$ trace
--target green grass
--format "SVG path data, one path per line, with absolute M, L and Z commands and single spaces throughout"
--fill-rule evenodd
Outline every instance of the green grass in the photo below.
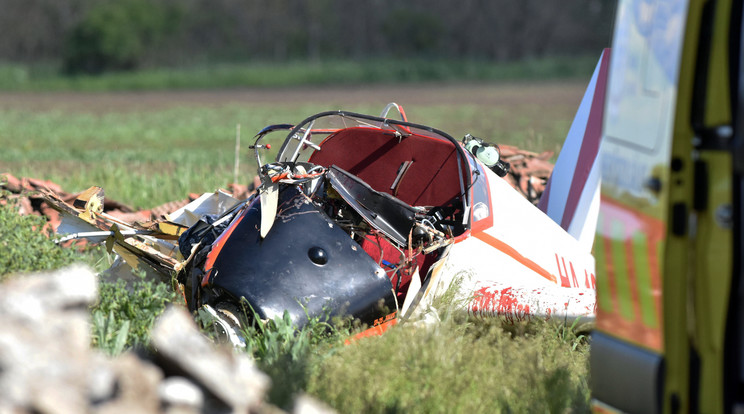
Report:
M 0 242 L 0 282 L 17 273 L 33 272 L 57 269 L 69 265 L 80 258 L 73 250 L 68 250 L 56 245 L 42 229 L 47 222 L 44 218 L 37 216 L 19 216 L 18 211 L 18 205 L 4 193 L 0 189 Z
M 216 106 L 179 106 L 147 109 L 136 107 L 136 96 L 131 97 L 133 110 L 109 113 L 92 107 L 87 111 L 66 109 L 63 102 L 54 109 L 7 109 L 0 112 L 0 172 L 52 180 L 71 192 L 81 191 L 92 185 L 104 187 L 107 197 L 141 208 L 150 208 L 170 201 L 183 199 L 191 192 L 200 193 L 226 187 L 233 179 L 236 125 L 240 123 L 242 136 L 240 182 L 249 183 L 255 174 L 256 168 L 249 145 L 255 132 L 272 123 L 295 123 L 316 112 L 341 108 L 333 103 L 305 102 L 304 98 L 313 93 L 305 91 L 294 101 L 288 97 L 286 102 L 274 103 L 227 104 Z M 444 95 L 442 101 L 424 102 L 405 106 L 410 120 L 440 128 L 457 138 L 469 133 L 500 144 L 517 144 L 529 150 L 558 150 L 568 128 L 576 102 L 546 103 L 510 102 L 519 98 L 512 87 L 502 103 L 452 102 Z M 378 114 L 385 102 L 362 102 L 342 108 L 358 112 Z M 280 145 L 281 135 L 275 134 L 271 151 L 261 155 L 265 159 L 273 158 Z M 488 86 L 495 96 L 503 92 L 499 86 Z
M 109 197 L 143 208 L 150 208 L 166 202 L 185 198 L 191 192 L 213 191 L 232 182 L 233 172 L 236 124 L 240 123 L 243 134 L 242 157 L 243 161 L 242 178 L 247 183 L 256 172 L 254 164 L 249 164 L 253 153 L 247 149 L 253 133 L 267 124 L 305 118 L 308 109 L 248 108 L 234 106 L 219 109 L 203 108 L 179 108 L 148 112 L 93 114 L 58 111 L 42 112 L 9 110 L 0 113 L 0 143 L 4 150 L 0 154 L 0 170 L 19 176 L 45 177 L 58 183 L 70 191 L 81 191 L 92 185 L 102 186 Z
M 308 391 L 341 412 L 387 413 L 394 412 L 462 413 L 534 412 L 589 412 L 588 361 L 588 345 L 584 339 L 542 321 L 505 330 L 496 320 L 462 320 L 450 319 L 436 325 L 421 328 L 409 323 L 388 331 L 385 335 L 358 341 L 321 360 L 309 382 Z
M 485 107 L 481 105 L 468 103 L 440 105 L 429 105 L 418 109 L 416 116 L 429 121 L 432 126 L 440 122 L 442 126 L 436 128 L 443 129 L 459 140 L 466 133 L 485 138 L 490 143 L 514 145 L 524 149 L 538 152 L 549 151 L 559 152 L 569 128 L 572 102 L 563 107 L 537 103 L 529 104 L 517 104 L 510 106 Z M 566 118 L 560 118 L 560 114 L 565 114 Z
M 149 334 L 156 319 L 164 311 L 167 304 L 172 303 L 177 303 L 179 298 L 172 287 L 160 281 L 146 280 L 142 274 L 139 279 L 128 285 L 123 279 L 113 282 L 102 279 L 99 284 L 99 301 L 91 308 L 92 326 L 92 344 L 110 355 L 120 354 L 123 350 L 136 346 L 145 347 L 149 345 Z
M 248 326 L 243 332 L 247 339 L 245 351 L 255 359 L 259 368 L 270 376 L 274 385 L 269 394 L 269 402 L 289 410 L 294 394 L 307 392 L 330 405 L 339 412 L 370 413 L 413 412 L 442 413 L 558 412 L 590 412 L 590 391 L 588 381 L 588 338 L 575 332 L 572 327 L 556 325 L 539 320 L 513 325 L 504 325 L 496 319 L 474 319 L 440 308 L 442 322 L 428 326 L 402 322 L 381 336 L 345 341 L 362 327 L 353 329 L 347 324 L 332 326 L 316 318 L 297 332 L 292 325 L 288 314 L 255 326 Z
M 72 77 L 62 75 L 53 64 L 31 66 L 11 63 L 0 64 L 0 90 L 11 91 L 90 91 L 228 88 L 241 87 L 285 87 L 306 85 L 400 83 L 456 81 L 496 81 L 515 80 L 528 81 L 552 79 L 582 78 L 591 72 L 598 56 L 557 57 L 506 63 L 471 60 L 413 59 L 372 59 L 357 61 L 324 61 L 315 63 L 300 61 L 284 63 L 257 62 L 237 63 L 224 63 L 186 68 L 155 68 L 136 71 Z
M 311 318 L 303 328 L 298 330 L 292 324 L 289 313 L 285 311 L 284 315 L 269 321 L 265 324 L 256 324 L 245 327 L 242 333 L 246 339 L 245 351 L 252 356 L 261 370 L 269 375 L 273 384 L 280 385 L 271 389 L 268 396 L 270 402 L 281 407 L 289 408 L 295 395 L 309 388 L 313 372 L 317 371 L 320 362 L 342 349 L 345 340 L 352 334 L 348 324 L 337 321 L 336 325 L 324 321 L 318 316 Z

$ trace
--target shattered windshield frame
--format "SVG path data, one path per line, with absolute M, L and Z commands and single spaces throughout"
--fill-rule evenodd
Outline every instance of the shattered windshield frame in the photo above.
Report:
M 289 132 L 276 157 L 276 162 L 306 162 L 314 152 L 320 150 L 320 146 L 324 140 L 332 134 L 342 129 L 358 127 L 374 128 L 391 131 L 402 138 L 413 134 L 446 141 L 452 143 L 456 149 L 460 184 L 464 213 L 465 225 L 468 229 L 470 225 L 471 191 L 472 181 L 471 166 L 467 159 L 466 152 L 457 140 L 444 132 L 428 126 L 402 121 L 343 111 L 329 111 L 316 114 L 303 120 Z

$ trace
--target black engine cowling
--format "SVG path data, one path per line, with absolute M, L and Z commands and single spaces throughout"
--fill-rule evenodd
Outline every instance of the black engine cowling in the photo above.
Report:
M 295 326 L 299 328 L 311 318 L 318 316 L 350 316 L 368 324 L 378 318 L 394 311 L 396 305 L 391 283 L 382 268 L 342 229 L 294 185 L 281 186 L 275 222 L 264 239 L 260 238 L 261 208 L 258 197 L 241 213 L 213 244 L 211 255 L 215 255 L 211 269 L 203 269 L 209 273 L 206 285 L 192 288 L 201 289 L 201 303 L 226 300 L 238 303 L 243 297 L 261 319 L 276 318 L 288 311 Z

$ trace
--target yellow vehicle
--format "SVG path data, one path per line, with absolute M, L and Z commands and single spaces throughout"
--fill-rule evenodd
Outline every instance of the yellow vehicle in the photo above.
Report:
M 591 376 L 595 412 L 744 412 L 744 289 L 742 221 L 744 194 L 744 73 L 742 69 L 742 2 L 738 0 L 620 0 L 616 17 L 606 97 L 600 158 L 602 167 L 602 196 L 594 252 L 597 263 L 597 321 L 591 348 Z

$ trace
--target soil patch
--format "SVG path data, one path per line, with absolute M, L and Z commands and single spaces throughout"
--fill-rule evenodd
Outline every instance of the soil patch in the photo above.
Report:
M 220 106 L 236 104 L 241 105 L 298 105 L 310 103 L 323 103 L 329 105 L 329 109 L 367 103 L 383 106 L 388 102 L 396 102 L 406 105 L 443 105 L 472 104 L 490 106 L 533 104 L 546 105 L 567 105 L 577 108 L 586 84 L 585 82 L 569 81 L 522 84 L 439 84 L 348 86 L 257 89 L 170 91 L 114 92 L 8 92 L 0 94 L 0 110 L 18 109 L 39 111 L 56 110 L 97 113 L 156 110 L 182 106 Z

